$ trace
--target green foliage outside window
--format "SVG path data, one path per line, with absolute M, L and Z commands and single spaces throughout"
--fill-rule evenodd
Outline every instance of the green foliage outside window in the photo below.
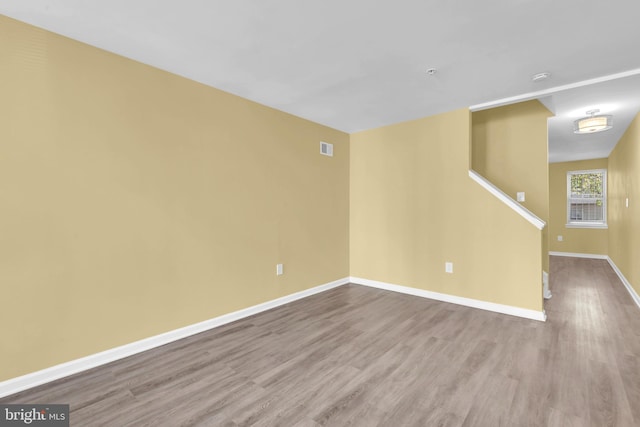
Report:
M 581 172 L 577 171 L 568 173 L 569 182 L 568 207 L 568 223 L 606 223 L 605 201 L 606 193 L 606 171 L 587 171 Z
M 571 197 L 595 198 L 603 196 L 603 175 L 600 173 L 586 173 L 584 174 L 575 174 L 571 175 Z

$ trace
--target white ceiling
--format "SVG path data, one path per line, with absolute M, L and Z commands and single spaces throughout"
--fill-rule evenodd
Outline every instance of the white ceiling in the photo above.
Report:
M 549 97 L 540 100 L 556 115 L 548 120 L 549 134 L 549 162 L 555 162 L 601 158 L 607 158 L 636 115 L 640 110 L 640 75 L 631 76 L 555 93 Z M 613 114 L 613 128 L 607 131 L 591 134 L 578 135 L 573 133 L 573 121 L 586 116 L 586 111 L 597 108 L 601 110 L 599 114 Z
M 89 1 L 85 0 L 1 0 L 0 13 L 290 113 L 348 132 L 353 132 L 528 93 L 631 70 L 639 70 L 640 2 L 636 0 L 613 0 L 598 2 L 591 0 L 451 0 L 398 0 L 394 1 L 346 0 L 305 1 L 301 0 L 134 0 Z M 554 129 L 565 125 L 551 121 L 550 158 L 568 160 L 584 151 L 591 157 L 606 157 L 611 149 L 599 151 L 587 143 L 575 148 L 566 132 Z M 615 98 L 591 99 L 588 88 L 582 88 L 578 94 L 552 100 L 559 114 L 565 102 L 584 111 L 599 103 L 620 104 Z M 533 83 L 530 76 L 546 70 L 553 75 L 544 82 Z M 433 66 L 439 71 L 430 77 L 424 71 Z M 624 125 L 615 112 L 614 126 Z M 599 135 L 615 135 L 611 130 Z

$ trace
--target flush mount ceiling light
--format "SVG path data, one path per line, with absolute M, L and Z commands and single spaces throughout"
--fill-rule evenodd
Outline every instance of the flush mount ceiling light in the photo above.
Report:
M 579 134 L 583 134 L 594 133 L 608 130 L 612 128 L 612 115 L 595 115 L 601 111 L 597 108 L 592 110 L 586 111 L 587 116 L 574 121 L 574 133 Z
M 547 79 L 552 75 L 548 72 L 540 72 L 542 73 L 538 73 L 532 76 L 532 81 L 535 82 L 539 82 Z

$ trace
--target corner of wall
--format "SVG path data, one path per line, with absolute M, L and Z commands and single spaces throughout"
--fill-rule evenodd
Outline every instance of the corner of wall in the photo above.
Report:
M 640 218 L 640 112 L 634 119 L 610 155 L 608 161 L 608 248 L 609 256 L 621 273 L 634 289 L 636 293 L 640 294 L 640 265 L 637 261 L 640 257 L 640 222 L 636 219 Z

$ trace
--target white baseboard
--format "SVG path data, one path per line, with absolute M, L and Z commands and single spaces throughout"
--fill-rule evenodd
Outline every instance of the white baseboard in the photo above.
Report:
M 253 315 L 306 297 L 332 289 L 349 283 L 349 278 L 347 277 L 286 296 L 191 325 L 91 355 L 18 377 L 0 382 L 0 398 L 99 366 L 179 340 Z
M 541 321 L 546 321 L 546 315 L 544 311 L 538 311 L 511 306 L 505 305 L 440 293 L 409 287 L 383 282 L 356 277 L 349 278 L 352 283 L 402 293 L 421 297 L 485 310 L 524 318 Z
M 572 257 L 577 258 L 600 259 L 604 259 L 604 260 L 608 259 L 608 255 L 592 254 L 579 253 L 563 252 L 558 252 L 550 251 L 549 254 L 551 256 Z
M 610 257 L 606 255 L 582 254 L 578 253 L 558 252 L 549 252 L 549 255 L 557 256 L 574 257 L 580 258 L 601 259 L 607 260 L 610 265 L 614 271 L 618 276 L 623 284 L 638 307 L 640 308 L 640 297 L 631 284 L 626 278 Z
M 640 308 L 640 297 L 631 284 L 626 278 L 610 257 L 606 257 L 608 262 L 612 268 L 616 273 L 638 307 Z

